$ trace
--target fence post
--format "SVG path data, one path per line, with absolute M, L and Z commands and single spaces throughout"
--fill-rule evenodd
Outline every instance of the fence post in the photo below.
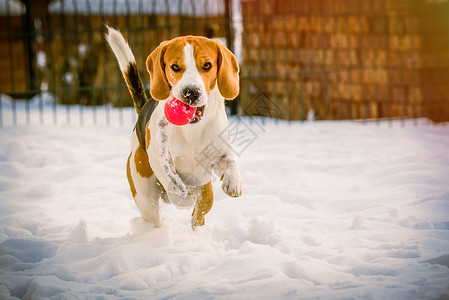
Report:
M 29 72 L 27 77 L 28 83 L 28 87 L 29 95 L 26 96 L 32 96 L 36 92 L 35 79 L 34 56 L 33 44 L 35 35 L 34 26 L 34 19 L 33 21 L 31 0 L 23 0 L 26 9 L 24 22 L 25 24 L 24 40 L 25 44 L 26 61 L 26 65 L 28 65 Z
M 232 16 L 232 0 L 224 0 L 225 10 L 225 30 L 227 46 L 231 52 L 234 52 L 234 40 Z M 230 107 L 230 111 L 231 115 L 236 115 L 238 112 L 238 98 L 233 101 L 228 102 Z

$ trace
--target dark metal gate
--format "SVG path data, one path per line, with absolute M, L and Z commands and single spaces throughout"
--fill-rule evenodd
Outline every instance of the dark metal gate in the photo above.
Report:
M 140 70 L 144 74 L 146 57 L 160 42 L 181 35 L 199 35 L 220 39 L 232 48 L 231 0 L 99 0 L 95 1 L 81 0 L 6 0 L 6 5 L 0 14 L 0 64 L 2 71 L 0 83 L 0 125 L 4 122 L 4 115 L 12 112 L 12 124 L 30 123 L 30 108 L 37 105 L 41 110 L 42 123 L 47 94 L 55 98 L 51 112 L 53 116 L 53 123 L 70 122 L 70 112 L 74 105 L 91 106 L 93 110 L 100 109 L 108 110 L 110 106 L 123 107 L 132 105 L 117 64 L 104 40 L 105 24 L 120 29 L 127 38 L 133 49 Z M 61 104 L 67 112 L 65 120 L 58 120 Z M 83 109 L 79 108 L 79 124 L 84 122 Z M 16 112 L 18 106 L 25 107 L 20 113 Z M 145 74 L 144 79 L 148 85 L 149 77 Z M 7 102 L 12 107 L 6 111 Z

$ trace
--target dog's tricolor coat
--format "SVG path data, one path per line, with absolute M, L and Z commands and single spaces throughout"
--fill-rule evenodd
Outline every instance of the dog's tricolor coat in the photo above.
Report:
M 127 175 L 131 192 L 143 218 L 157 226 L 161 225 L 159 214 L 159 198 L 182 206 L 186 203 L 193 203 L 192 227 L 204 225 L 204 217 L 211 209 L 213 202 L 211 176 L 214 171 L 222 181 L 222 188 L 228 195 L 236 197 L 241 195 L 241 176 L 229 140 L 227 118 L 223 99 L 232 99 L 237 96 L 239 89 L 238 64 L 234 55 L 219 42 L 202 37 L 190 36 L 181 37 L 161 43 L 148 57 L 146 62 L 150 78 L 150 92 L 153 99 L 147 100 L 133 54 L 123 37 L 118 31 L 108 28 L 107 39 L 118 61 L 138 114 L 138 119 L 131 137 L 131 152 L 127 162 Z M 197 107 L 196 113 L 190 124 L 183 126 L 170 125 L 170 129 L 165 132 L 160 131 L 164 123 L 164 104 L 171 95 L 187 104 Z M 180 196 L 173 181 L 167 175 L 163 168 L 165 162 L 161 161 L 164 144 L 161 140 L 168 131 L 170 139 L 164 138 L 174 162 L 175 171 L 187 188 L 187 198 Z

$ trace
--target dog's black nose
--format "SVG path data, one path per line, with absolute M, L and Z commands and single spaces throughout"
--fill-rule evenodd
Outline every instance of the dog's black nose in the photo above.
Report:
M 182 91 L 182 95 L 186 103 L 187 103 L 190 105 L 195 105 L 198 103 L 201 92 L 198 88 L 190 86 L 186 86 Z

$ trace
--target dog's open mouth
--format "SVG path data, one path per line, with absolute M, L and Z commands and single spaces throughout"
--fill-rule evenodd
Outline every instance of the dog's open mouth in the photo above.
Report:
M 199 122 L 202 118 L 204 114 L 205 105 L 199 107 L 197 107 L 194 115 L 191 122 L 188 124 L 194 124 Z

